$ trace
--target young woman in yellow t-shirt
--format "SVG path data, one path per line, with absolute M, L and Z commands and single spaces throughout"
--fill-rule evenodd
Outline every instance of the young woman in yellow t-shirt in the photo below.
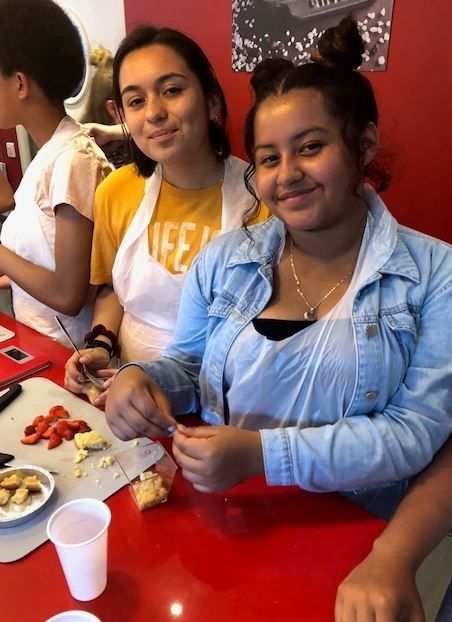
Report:
M 94 212 L 95 223 L 91 269 L 91 283 L 100 287 L 94 311 L 93 327 L 81 359 L 74 354 L 66 365 L 66 385 L 71 391 L 82 392 L 86 386 L 80 374 L 80 363 L 86 364 L 108 378 L 114 371 L 105 369 L 119 341 L 122 361 L 158 358 L 172 336 L 184 277 L 194 258 L 205 243 L 220 233 L 242 226 L 242 214 L 254 203 L 244 184 L 245 162 L 230 156 L 230 144 L 225 130 L 227 111 L 224 95 L 208 59 L 196 43 L 178 31 L 143 26 L 136 29 L 123 40 L 114 59 L 113 82 L 115 103 L 130 134 L 130 145 L 134 163 L 114 172 L 97 191 Z

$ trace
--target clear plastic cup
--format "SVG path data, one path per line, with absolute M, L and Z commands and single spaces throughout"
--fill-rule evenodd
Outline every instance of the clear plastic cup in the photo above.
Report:
M 169 495 L 177 468 L 177 466 L 160 443 L 152 441 L 145 441 L 134 447 L 129 448 L 115 455 L 116 460 L 129 481 L 129 488 L 139 510 L 143 511 L 165 502 Z
M 46 620 L 46 622 L 101 622 L 99 618 L 88 612 L 83 611 L 79 610 L 72 610 L 70 611 L 62 612 Z
M 107 505 L 101 501 L 93 498 L 81 498 L 64 504 L 52 514 L 47 523 L 47 534 L 49 538 L 55 545 L 71 595 L 78 600 L 85 601 L 94 599 L 104 591 L 107 581 L 107 558 L 108 528 L 111 518 L 111 514 Z

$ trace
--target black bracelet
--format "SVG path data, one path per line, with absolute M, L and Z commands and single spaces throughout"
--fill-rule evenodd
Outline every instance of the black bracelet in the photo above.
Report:
M 86 348 L 95 348 L 99 347 L 104 348 L 108 352 L 110 359 L 112 358 L 113 354 L 113 347 L 111 346 L 106 342 L 102 340 L 92 339 L 91 339 L 86 342 L 85 347 Z
M 86 334 L 84 338 L 85 343 L 91 342 L 95 341 L 98 336 L 104 336 L 108 338 L 111 342 L 110 357 L 115 355 L 119 355 L 120 349 L 118 342 L 117 336 L 111 331 L 107 329 L 104 325 L 99 324 L 94 326 L 91 331 Z

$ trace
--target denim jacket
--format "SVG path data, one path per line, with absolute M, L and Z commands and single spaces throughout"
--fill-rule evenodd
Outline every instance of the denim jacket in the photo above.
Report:
M 377 486 L 411 477 L 427 465 L 452 431 L 452 250 L 450 245 L 397 224 L 377 195 L 368 189 L 366 201 L 378 220 L 373 242 L 382 257 L 381 267 L 364 282 L 354 297 L 352 314 L 357 368 L 354 394 L 347 410 L 338 413 L 334 424 L 261 430 L 266 480 L 271 485 L 298 485 L 305 489 L 319 492 Z M 273 217 L 259 225 L 225 234 L 204 248 L 193 264 L 184 286 L 175 335 L 161 360 L 139 364 L 166 391 L 175 415 L 200 410 L 202 417 L 208 423 L 218 425 L 228 423 L 229 412 L 224 393 L 223 373 L 229 350 L 240 331 L 267 306 L 272 293 L 273 270 L 285 242 L 285 224 Z M 394 245 L 387 245 L 388 224 L 393 224 Z M 275 386 L 275 416 L 277 420 L 277 390 Z

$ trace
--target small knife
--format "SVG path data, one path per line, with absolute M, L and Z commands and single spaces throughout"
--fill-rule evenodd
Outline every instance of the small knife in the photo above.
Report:
M 21 394 L 22 390 L 22 386 L 19 384 L 13 384 L 7 391 L 0 396 L 0 413 L 4 409 L 15 399 Z

